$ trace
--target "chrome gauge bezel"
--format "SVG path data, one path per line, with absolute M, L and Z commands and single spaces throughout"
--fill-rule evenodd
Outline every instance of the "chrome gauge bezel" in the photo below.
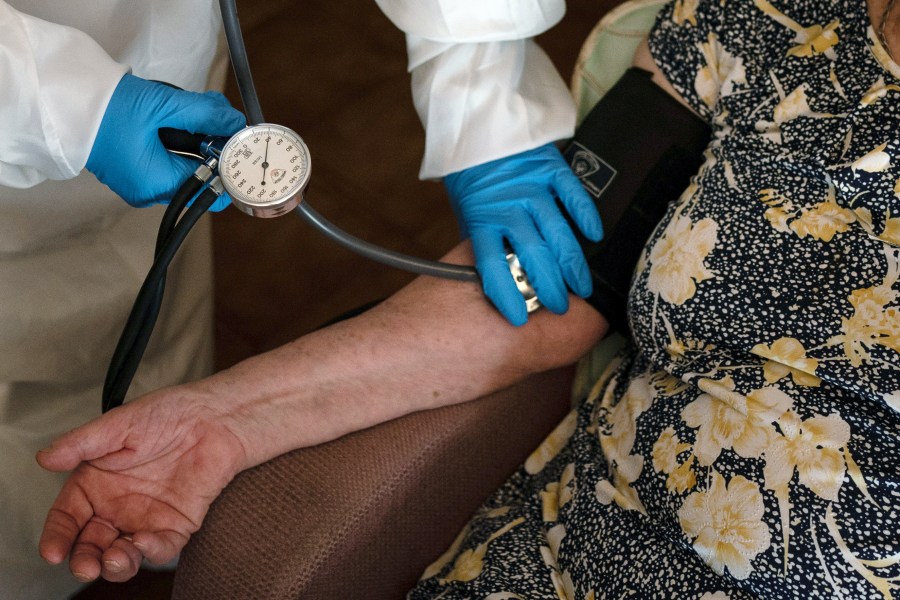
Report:
M 238 209 L 253 216 L 268 218 L 286 214 L 302 202 L 304 193 L 309 183 L 311 172 L 311 163 L 309 150 L 302 138 L 294 131 L 282 125 L 265 123 L 247 127 L 230 138 L 220 153 L 219 174 L 226 191 Z M 283 171 L 284 180 L 278 180 L 275 187 L 263 187 L 272 184 L 263 177 L 263 163 L 267 163 L 266 177 L 271 177 L 272 172 Z M 264 148 L 260 145 L 269 137 L 270 150 L 278 150 L 277 160 L 273 157 L 263 156 Z M 270 158 L 275 162 L 268 164 Z

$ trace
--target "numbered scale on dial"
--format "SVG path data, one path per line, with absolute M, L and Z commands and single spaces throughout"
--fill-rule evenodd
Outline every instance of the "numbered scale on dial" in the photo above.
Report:
M 224 186 L 236 207 L 248 214 L 260 217 L 275 217 L 289 212 L 303 200 L 303 194 L 309 182 L 311 164 L 309 150 L 298 134 L 283 126 L 272 124 L 262 124 L 244 128 L 228 140 L 220 155 L 219 173 Z

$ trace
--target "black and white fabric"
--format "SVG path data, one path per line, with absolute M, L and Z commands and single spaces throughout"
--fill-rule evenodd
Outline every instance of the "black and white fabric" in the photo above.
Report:
M 410 598 L 544 599 L 655 598 L 710 600 L 757 598 L 889 598 L 900 593 L 900 241 L 900 70 L 876 39 L 863 0 L 677 0 L 662 10 L 649 40 L 656 63 L 689 105 L 714 126 L 704 165 L 656 229 L 635 272 L 628 306 L 634 339 L 585 398 L 502 489 L 489 499 L 448 551 L 426 571 Z

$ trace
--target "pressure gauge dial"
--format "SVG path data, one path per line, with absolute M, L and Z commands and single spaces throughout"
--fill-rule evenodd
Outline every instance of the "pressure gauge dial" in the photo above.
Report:
M 275 217 L 289 212 L 303 200 L 303 194 L 309 182 L 311 164 L 309 150 L 299 135 L 284 126 L 272 124 L 260 124 L 245 128 L 230 138 L 223 148 L 220 157 L 219 170 L 220 178 L 234 205 L 243 212 L 259 217 Z

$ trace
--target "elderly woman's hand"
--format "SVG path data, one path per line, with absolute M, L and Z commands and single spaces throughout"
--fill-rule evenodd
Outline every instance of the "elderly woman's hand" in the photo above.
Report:
M 188 396 L 184 387 L 160 391 L 117 409 L 65 435 L 37 455 L 38 464 L 51 471 L 73 471 L 48 514 L 40 541 L 40 554 L 50 563 L 59 564 L 69 555 L 69 568 L 78 580 L 89 581 L 101 576 L 109 581 L 124 581 L 135 575 L 143 557 L 158 565 L 174 559 L 200 525 L 209 506 L 230 480 L 244 467 L 245 453 L 241 443 L 203 396 Z
M 38 463 L 53 471 L 74 470 L 50 511 L 40 542 L 40 553 L 51 563 L 61 563 L 69 554 L 71 571 L 85 582 L 99 576 L 119 582 L 134 575 L 143 557 L 158 563 L 173 559 L 200 526 L 210 504 L 237 473 L 289 451 L 322 443 L 412 412 L 468 401 L 514 384 L 526 376 L 574 362 L 598 340 L 608 328 L 603 318 L 581 299 L 573 296 L 567 314 L 535 313 L 525 327 L 510 327 L 485 300 L 477 285 L 422 276 L 384 302 L 360 316 L 314 332 L 199 381 L 158 391 L 125 405 L 69 433 L 38 454 Z M 444 258 L 452 262 L 471 264 L 471 249 L 464 243 Z

